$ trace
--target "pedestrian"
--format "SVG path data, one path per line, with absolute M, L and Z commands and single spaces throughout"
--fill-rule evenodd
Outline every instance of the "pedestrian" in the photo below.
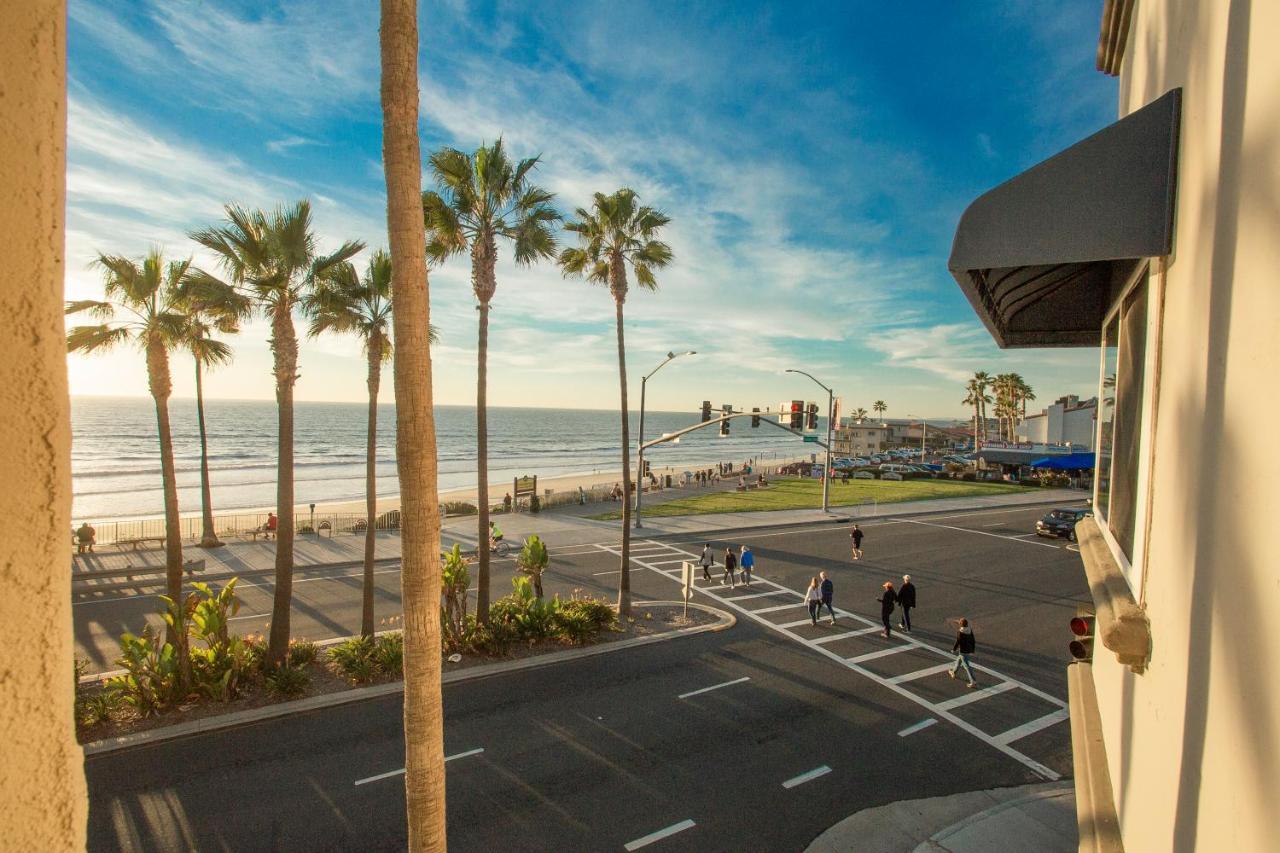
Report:
M 877 599 L 881 604 L 881 616 L 884 629 L 881 635 L 886 638 L 891 638 L 891 626 L 890 619 L 896 603 L 896 594 L 892 582 L 886 581 L 883 585 L 881 597 Z
M 724 571 L 732 590 L 736 586 L 735 572 L 737 565 L 737 560 L 735 555 L 731 546 L 725 548 L 724 561 Z M 722 586 L 725 582 L 722 577 Z
M 898 604 L 901 608 L 901 617 L 898 624 L 899 628 L 909 632 L 911 629 L 910 610 L 916 606 L 916 589 L 909 574 L 904 574 L 902 584 L 897 593 Z
M 860 560 L 863 554 L 861 545 L 864 535 L 859 526 L 855 524 L 850 534 L 852 545 L 852 560 Z
M 279 523 L 278 518 L 273 512 L 269 512 L 263 530 L 266 539 L 276 538 Z
M 511 513 L 512 503 L 512 497 L 509 492 L 504 495 L 503 502 L 503 511 L 507 513 Z
M 86 552 L 92 553 L 96 542 L 96 530 L 86 521 L 76 530 L 77 544 L 77 552 L 82 554 Z
M 962 664 L 968 678 L 968 688 L 977 687 L 969 657 L 974 653 L 976 646 L 975 636 L 966 618 L 961 618 L 952 652 L 957 655 L 949 674 L 953 679 L 957 677 L 957 672 Z
M 813 577 L 806 591 L 805 596 L 806 605 L 813 625 L 817 626 L 817 620 L 818 614 L 821 604 L 821 594 L 817 577 Z
M 828 578 L 827 573 L 824 571 L 820 573 L 821 582 L 820 586 L 821 600 L 821 604 L 827 608 L 831 619 L 831 625 L 836 625 L 836 619 L 833 608 L 833 598 L 834 586 L 832 581 Z
M 752 578 L 752 573 L 754 566 L 754 554 L 749 546 L 743 545 L 741 549 L 741 555 L 739 561 L 740 566 L 745 585 L 750 585 Z
M 714 556 L 710 544 L 706 543 L 700 558 L 700 564 L 702 568 L 704 580 L 711 583 L 712 579 L 709 569 L 714 564 Z

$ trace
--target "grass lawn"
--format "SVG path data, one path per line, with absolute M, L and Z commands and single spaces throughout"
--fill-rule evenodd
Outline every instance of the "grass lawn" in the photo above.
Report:
M 798 509 L 821 508 L 821 482 L 813 479 L 786 478 L 773 481 L 763 490 L 736 491 L 696 494 L 646 506 L 643 511 L 645 516 L 656 517 Z M 1025 492 L 1037 488 L 1001 483 L 970 482 L 936 479 L 921 479 L 900 481 L 852 480 L 847 484 L 833 479 L 830 488 L 830 506 L 850 506 L 872 499 L 881 504 L 943 498 L 967 497 Z M 621 518 L 621 511 L 615 511 L 590 517 L 597 520 L 615 520 Z

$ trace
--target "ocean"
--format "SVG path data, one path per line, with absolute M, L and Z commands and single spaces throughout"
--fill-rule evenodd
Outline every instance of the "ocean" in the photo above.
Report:
M 73 397 L 72 401 L 73 518 L 77 521 L 156 516 L 163 514 L 161 475 L 154 407 L 150 398 Z M 620 470 L 619 419 L 615 411 L 489 408 L 489 453 L 491 492 L 500 497 L 510 486 L 511 477 L 527 475 L 546 477 L 600 472 L 607 478 Z M 216 512 L 275 507 L 276 407 L 272 401 L 205 401 L 212 500 Z M 298 505 L 363 499 L 367 404 L 299 402 L 295 404 L 295 496 Z M 733 420 L 729 438 L 719 438 L 714 426 L 683 437 L 678 445 L 664 444 L 645 454 L 655 468 L 721 461 L 740 463 L 751 457 L 798 456 L 817 448 L 769 426 L 752 429 L 748 418 Z M 471 406 L 439 406 L 436 410 L 440 491 L 445 492 L 475 486 L 475 413 Z M 194 399 L 170 400 L 180 510 L 184 515 L 199 513 L 199 439 Z M 379 406 L 377 491 L 383 497 L 398 495 L 394 405 Z M 698 422 L 700 413 L 646 412 L 646 437 L 651 438 Z M 638 411 L 631 414 L 633 449 L 638 425 Z

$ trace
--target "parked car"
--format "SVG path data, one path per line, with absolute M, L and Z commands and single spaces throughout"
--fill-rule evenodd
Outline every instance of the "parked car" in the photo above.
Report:
M 1040 536 L 1048 536 L 1068 539 L 1072 541 L 1076 541 L 1075 527 L 1080 520 L 1093 514 L 1086 508 L 1055 508 L 1040 519 L 1036 524 L 1036 533 Z
M 912 470 L 912 466 L 895 463 L 883 463 L 879 465 L 879 470 L 883 473 L 905 474 Z

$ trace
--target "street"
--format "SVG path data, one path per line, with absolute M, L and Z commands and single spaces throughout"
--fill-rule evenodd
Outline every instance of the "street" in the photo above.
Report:
M 696 599 L 735 613 L 740 622 L 730 629 L 598 657 L 445 686 L 450 845 L 455 850 L 639 849 L 704 850 L 801 850 L 821 831 L 856 810 L 893 801 L 1053 779 L 1072 772 L 1064 677 L 1068 619 L 1089 593 L 1078 560 L 1066 542 L 1027 535 L 1043 508 L 1026 508 L 901 518 L 865 524 L 864 560 L 849 561 L 847 524 L 717 535 L 712 548 L 750 544 L 757 555 L 756 584 L 735 589 L 700 582 Z M 400 697 L 393 696 L 196 737 L 87 758 L 91 850 L 235 849 L 400 850 L 405 844 Z M 609 596 L 616 584 L 616 544 L 606 541 L 555 547 L 547 593 L 577 590 Z M 636 539 L 633 584 L 637 598 L 675 599 L 680 563 L 701 551 L 701 542 Z M 321 578 L 297 588 L 299 615 L 344 626 L 358 620 L 359 578 Z M 921 597 L 910 636 L 878 637 L 880 583 L 910 572 Z M 977 633 L 977 690 L 947 676 L 954 631 L 946 619 L 968 616 Z M 827 570 L 836 584 L 837 625 L 810 626 L 799 592 L 819 570 Z M 379 616 L 398 614 L 397 575 L 389 570 L 380 577 Z M 269 609 L 269 588 L 246 589 L 246 607 Z M 498 563 L 494 589 L 505 591 L 511 564 Z

